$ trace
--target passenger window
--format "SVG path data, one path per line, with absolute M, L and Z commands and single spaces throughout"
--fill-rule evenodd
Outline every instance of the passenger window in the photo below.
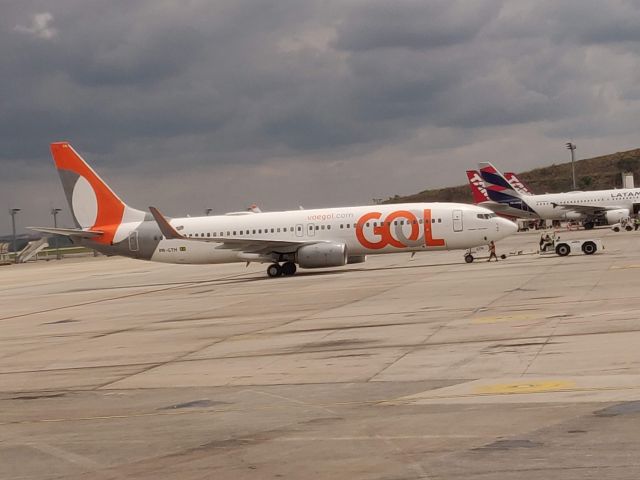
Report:
M 340 229 L 343 229 L 344 228 L 344 224 L 340 224 Z
M 438 223 L 441 223 L 442 221 L 442 219 L 440 218 L 438 218 Z
M 350 224 L 348 224 L 347 223 L 346 228 L 350 228 Z
M 211 235 L 211 233 L 209 232 L 207 232 L 207 237 L 210 237 Z
M 370 225 L 369 221 L 368 223 L 367 221 L 366 226 L 369 227 Z
M 331 225 L 327 225 L 327 230 L 330 230 L 331 229 Z
M 315 228 L 316 231 L 319 230 L 319 226 L 316 225 Z
M 271 228 L 271 233 L 274 233 L 274 228 Z
M 323 231 L 325 229 L 325 225 L 322 225 L 321 228 Z

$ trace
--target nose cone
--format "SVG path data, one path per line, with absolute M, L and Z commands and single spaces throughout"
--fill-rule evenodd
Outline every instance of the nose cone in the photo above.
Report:
M 518 228 L 517 223 L 507 219 L 500 217 L 496 218 L 498 229 L 499 234 L 501 238 L 503 238 L 513 234 L 517 232 Z

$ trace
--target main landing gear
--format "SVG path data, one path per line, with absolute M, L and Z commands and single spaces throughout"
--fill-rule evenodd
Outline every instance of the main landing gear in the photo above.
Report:
M 294 275 L 297 269 L 295 262 L 286 262 L 281 265 L 277 263 L 270 264 L 267 269 L 267 273 L 269 277 L 288 276 Z

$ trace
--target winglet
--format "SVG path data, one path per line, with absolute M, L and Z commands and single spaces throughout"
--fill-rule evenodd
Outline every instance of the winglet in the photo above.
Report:
M 161 213 L 154 207 L 150 205 L 149 209 L 160 229 L 162 234 L 168 239 L 184 239 L 184 236 L 174 229 L 171 225 Z

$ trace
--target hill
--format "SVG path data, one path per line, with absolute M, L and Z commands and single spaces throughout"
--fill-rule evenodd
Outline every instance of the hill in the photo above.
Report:
M 582 190 L 594 190 L 614 188 L 620 188 L 622 184 L 621 172 L 632 172 L 638 186 L 640 179 L 640 149 L 630 150 L 587 159 L 577 160 L 575 164 L 577 189 Z M 526 172 L 518 173 L 518 177 L 527 184 L 534 193 L 550 193 L 570 191 L 572 189 L 571 162 L 539 168 Z M 405 196 L 396 196 L 389 198 L 381 203 L 426 202 L 440 201 L 472 203 L 472 196 L 468 184 L 458 186 L 428 190 Z M 509 167 L 507 163 L 496 165 L 507 172 Z

